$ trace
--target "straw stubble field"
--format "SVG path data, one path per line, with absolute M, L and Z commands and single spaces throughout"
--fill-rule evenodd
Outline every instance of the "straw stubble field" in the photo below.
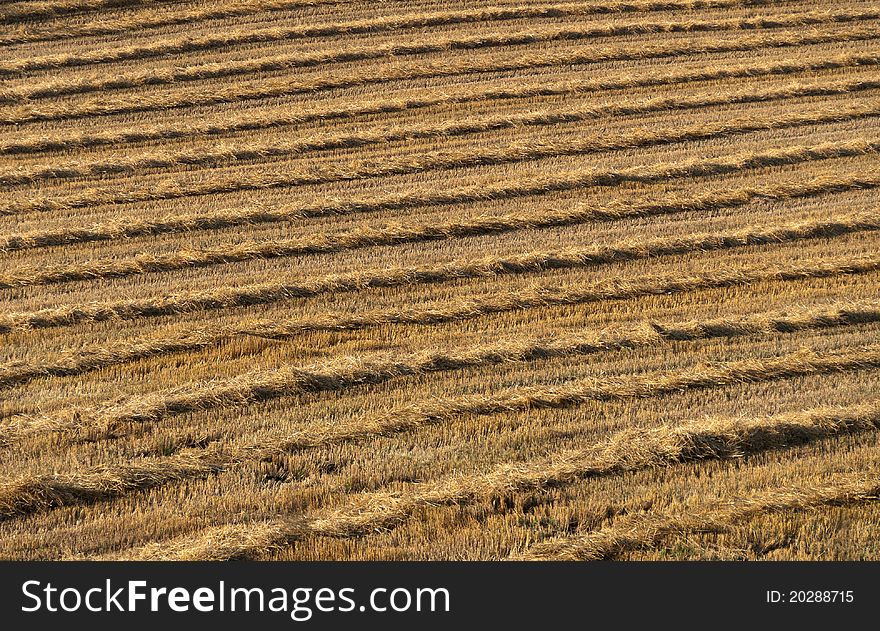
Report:
M 862 0 L 352 1 L 344 0 L 40 0 L 0 5 L 0 452 L 0 557 L 10 559 L 877 559 L 880 481 L 880 5 Z

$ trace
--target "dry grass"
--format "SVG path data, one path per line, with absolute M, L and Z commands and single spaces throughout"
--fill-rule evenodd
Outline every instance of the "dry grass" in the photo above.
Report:
M 0 466 L 0 557 L 52 559 L 874 559 L 880 453 L 880 178 L 880 56 L 876 51 L 880 6 L 867 0 L 633 0 L 602 2 L 402 0 L 363 4 L 339 0 L 41 0 L 0 6 L 0 186 Z
M 568 49 L 561 53 L 526 53 L 513 58 L 467 60 L 454 64 L 439 62 L 416 63 L 410 66 L 397 63 L 374 74 L 342 70 L 334 72 L 332 62 L 328 73 L 305 79 L 274 78 L 254 85 L 229 82 L 210 91 L 183 88 L 171 93 L 114 95 L 93 97 L 72 103 L 31 103 L 6 108 L 0 122 L 13 123 L 60 120 L 116 114 L 142 112 L 305 94 L 397 81 L 481 73 L 496 73 L 561 66 L 682 57 L 702 54 L 749 51 L 759 48 L 788 48 L 813 44 L 871 41 L 877 29 L 858 28 L 840 31 L 757 35 L 695 43 Z M 182 73 L 165 71 L 161 77 L 153 81 L 153 74 L 114 80 L 110 87 L 127 87 L 155 83 L 176 83 L 179 79 L 224 77 L 237 71 L 268 72 L 304 67 L 322 67 L 333 60 L 351 61 L 346 57 L 373 59 L 396 56 L 407 51 L 396 51 L 391 47 L 387 50 L 344 53 L 333 52 L 302 57 L 236 62 L 233 67 L 189 70 Z M 543 35 L 528 33 L 517 36 L 501 36 L 492 41 L 501 48 L 510 40 L 516 44 L 569 39 L 565 30 Z M 459 49 L 469 50 L 482 39 L 451 47 L 444 43 L 433 46 L 420 44 L 414 47 L 414 57 L 419 58 L 425 53 Z M 28 69 L 11 66 L 6 69 L 0 63 L 0 76 L 16 74 Z M 38 68 L 50 69 L 63 62 L 68 56 L 63 54 L 59 59 L 48 60 Z M 749 32 L 753 26 L 743 26 Z
M 827 12 L 807 13 L 777 19 L 760 17 L 756 18 L 706 21 L 655 21 L 621 25 L 613 22 L 580 28 L 548 29 L 513 32 L 505 31 L 461 38 L 425 39 L 416 43 L 394 43 L 387 45 L 326 51 L 272 60 L 273 69 L 289 69 L 387 57 L 407 56 L 456 50 L 469 50 L 487 47 L 506 47 L 548 42 L 592 39 L 613 36 L 653 33 L 668 33 L 787 28 L 866 21 L 880 18 L 880 10 L 831 13 Z M 53 55 L 0 62 L 0 75 L 53 68 L 98 64 L 206 50 L 228 46 L 279 41 L 309 36 L 309 32 L 300 27 L 288 28 L 273 27 L 268 29 L 250 29 L 200 37 L 189 36 L 157 41 L 152 44 L 93 49 L 87 53 Z M 259 69 L 247 64 L 243 68 L 223 69 L 218 76 L 235 75 L 241 70 L 252 72 Z M 561 12 L 571 15 L 595 13 L 588 6 L 586 11 L 571 10 Z M 491 18 L 491 11 L 485 16 L 476 15 L 473 22 L 483 22 Z M 345 33 L 358 30 L 344 28 L 328 34 Z M 415 24 L 404 22 L 404 28 L 422 26 L 416 19 Z
M 72 134 L 66 137 L 38 137 L 24 140 L 12 138 L 0 146 L 0 154 L 25 153 L 198 136 L 209 136 L 331 119 L 344 119 L 373 114 L 387 114 L 451 103 L 461 103 L 577 94 L 594 90 L 614 90 L 742 77 L 792 74 L 805 71 L 880 64 L 880 54 L 857 54 L 807 61 L 792 59 L 766 64 L 710 67 L 691 72 L 665 72 L 648 76 L 620 77 L 610 81 L 580 80 L 557 84 L 491 89 L 474 88 L 404 100 L 391 99 L 368 102 L 359 99 L 345 106 L 261 117 L 257 114 L 236 118 L 219 125 L 194 121 L 187 125 L 147 126 L 118 130 L 99 131 L 92 134 Z M 616 114 L 630 114 L 657 109 L 672 109 L 715 104 L 718 97 L 703 97 L 696 101 L 677 98 L 655 99 L 640 106 L 615 103 L 600 109 L 593 110 L 595 118 Z M 492 130 L 485 120 L 477 123 L 455 122 L 410 132 L 410 136 L 378 136 L 378 142 L 437 135 L 441 136 Z M 56 84 L 45 87 L 24 86 L 20 89 L 0 92 L 0 101 L 9 102 L 70 93 Z M 301 151 L 347 147 L 358 143 L 344 140 L 353 136 L 337 136 L 334 140 L 302 141 Z M 519 124 L 543 123 L 548 115 L 526 113 L 514 119 L 508 118 L 494 119 L 500 127 L 512 120 Z M 143 158 L 139 158 L 142 167 L 164 166 Z M 114 171 L 102 171 L 93 166 L 94 174 Z M 779 96 L 798 96 L 795 92 Z M 835 89 L 822 83 L 828 91 Z M 769 94 L 779 93 L 778 89 Z

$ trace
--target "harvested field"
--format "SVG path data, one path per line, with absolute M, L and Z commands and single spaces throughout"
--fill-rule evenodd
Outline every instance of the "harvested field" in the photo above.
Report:
M 0 4 L 0 380 L 0 559 L 515 560 L 880 559 L 880 4 L 865 0 L 443 0 L 199 0 L 41 0 Z

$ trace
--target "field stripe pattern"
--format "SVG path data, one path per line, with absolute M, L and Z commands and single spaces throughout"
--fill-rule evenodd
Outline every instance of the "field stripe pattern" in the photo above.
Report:
M 476 0 L 391 0 L 379 3 L 321 0 L 46 0 L 0 6 L 0 394 L 0 559 L 296 560 L 341 559 L 601 560 L 606 559 L 880 559 L 876 544 L 880 459 L 880 7 L 871 0 Z

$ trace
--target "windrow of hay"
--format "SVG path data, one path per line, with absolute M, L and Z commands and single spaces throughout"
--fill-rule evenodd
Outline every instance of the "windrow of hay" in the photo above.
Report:
M 389 421 L 405 426 L 444 422 L 467 415 L 481 416 L 539 408 L 566 408 L 590 401 L 609 401 L 655 397 L 691 389 L 717 388 L 738 383 L 755 383 L 815 374 L 827 374 L 875 368 L 880 364 L 879 346 L 854 351 L 820 355 L 806 349 L 778 357 L 714 364 L 699 365 L 686 370 L 660 374 L 652 374 L 623 378 L 586 379 L 555 386 L 544 386 L 513 388 L 491 395 L 465 396 L 414 403 L 390 412 L 388 416 Z
M 816 177 L 795 183 L 784 181 L 773 185 L 745 187 L 728 191 L 695 196 L 667 195 L 648 202 L 637 203 L 577 204 L 570 208 L 477 217 L 469 220 L 438 223 L 393 223 L 373 228 L 365 226 L 342 232 L 320 234 L 307 238 L 248 243 L 227 246 L 217 251 L 223 258 L 218 258 L 214 250 L 183 251 L 168 255 L 137 255 L 130 261 L 100 261 L 72 266 L 13 271 L 0 280 L 10 286 L 59 281 L 79 275 L 82 279 L 120 276 L 179 268 L 178 263 L 192 266 L 249 259 L 252 255 L 261 257 L 324 254 L 370 246 L 401 244 L 443 239 L 504 233 L 519 230 L 559 227 L 584 223 L 667 215 L 685 212 L 714 211 L 743 206 L 759 199 L 781 200 L 807 198 L 839 192 L 873 189 L 879 184 L 875 175 L 839 176 Z M 98 232 L 91 240 L 80 234 L 81 240 L 56 242 L 18 241 L 8 251 L 115 238 Z
M 244 144 L 225 144 L 214 150 L 141 152 L 136 157 L 122 156 L 100 160 L 83 161 L 67 160 L 53 164 L 0 172 L 0 184 L 15 185 L 54 179 L 81 178 L 107 174 L 136 173 L 145 169 L 161 169 L 185 166 L 212 166 L 225 163 L 294 156 L 314 151 L 368 146 L 415 139 L 453 137 L 481 132 L 505 130 L 528 126 L 550 126 L 584 121 L 610 116 L 641 114 L 673 110 L 684 110 L 725 105 L 766 102 L 809 96 L 831 96 L 856 93 L 880 87 L 880 81 L 858 79 L 849 81 L 804 84 L 798 83 L 768 89 L 706 94 L 689 97 L 662 97 L 629 102 L 625 99 L 598 106 L 556 110 L 542 110 L 512 115 L 503 115 L 451 121 L 439 124 L 392 127 L 370 132 L 316 135 L 282 143 Z M 643 129 L 640 134 L 622 137 L 616 142 L 597 141 L 593 149 L 602 151 L 639 146 L 660 139 L 660 133 L 649 137 Z M 588 146 L 582 143 L 561 147 L 558 156 Z M 462 165 L 470 165 L 466 157 Z M 333 177 L 332 169 L 326 177 Z
M 735 458 L 772 449 L 780 449 L 839 435 L 880 429 L 880 403 L 874 401 L 843 408 L 822 408 L 764 418 L 711 419 L 678 426 L 623 430 L 595 447 L 553 456 L 531 466 L 533 470 L 553 471 L 547 476 L 549 485 L 563 483 L 571 476 L 583 478 L 605 476 L 652 467 L 668 466 L 694 460 Z M 197 477 L 204 477 L 246 462 L 269 458 L 277 454 L 406 430 L 414 428 L 360 422 L 340 425 L 325 429 L 305 430 L 293 435 L 274 436 L 262 442 L 221 448 L 188 449 L 172 456 L 145 459 L 131 464 L 100 467 L 72 473 L 30 476 L 0 483 L 0 518 L 7 518 L 67 505 L 86 504 Z
M 773 0 L 635 0 L 607 3 L 530 5 L 419 13 L 292 27 L 283 30 L 277 27 L 275 31 L 287 33 L 285 39 L 292 40 L 300 38 L 325 37 L 363 33 L 379 33 L 401 29 L 420 28 L 478 22 L 620 13 L 706 9 L 716 9 L 773 5 Z M 349 0 L 234 0 L 230 2 L 213 2 L 206 6 L 153 15 L 122 16 L 91 22 L 60 26 L 52 25 L 14 30 L 0 36 L 0 45 L 7 44 L 121 33 L 163 26 L 193 23 L 206 20 L 248 16 L 252 14 L 342 3 Z M 35 14 L 31 7 L 30 11 L 17 11 L 12 15 L 0 13 L 0 19 L 31 19 L 39 15 L 48 16 L 46 12 Z
M 449 308 L 428 311 L 404 308 L 372 317 L 347 316 L 337 320 L 322 320 L 316 329 L 344 330 L 374 323 L 423 323 L 462 320 L 489 314 L 549 306 L 581 304 L 610 300 L 623 300 L 641 296 L 686 292 L 704 289 L 728 287 L 768 281 L 788 281 L 868 273 L 880 269 L 880 257 L 862 256 L 818 261 L 812 264 L 769 267 L 761 266 L 694 275 L 646 275 L 628 279 L 614 278 L 576 287 L 538 287 L 454 303 Z M 68 326 L 84 322 L 94 322 L 118 319 L 131 319 L 278 302 L 314 295 L 314 287 L 304 289 L 302 285 L 271 285 L 244 289 L 227 289 L 221 293 L 181 296 L 171 299 L 99 305 L 82 305 L 15 314 L 0 322 L 0 333 L 21 330 Z M 287 331 L 315 330 L 311 322 L 290 327 L 284 332 L 257 332 L 268 337 L 291 334 Z M 338 284 L 328 290 L 349 291 Z M 496 268 L 492 275 L 502 274 L 503 268 Z
M 515 32 L 507 30 L 467 37 L 424 39 L 418 43 L 394 43 L 377 46 L 339 48 L 289 57 L 283 68 L 309 67 L 334 63 L 492 47 L 503 47 L 546 42 L 578 40 L 637 34 L 771 29 L 869 21 L 880 18 L 880 10 L 850 12 L 816 12 L 775 18 L 765 17 L 702 21 L 698 20 L 648 22 L 632 24 L 600 24 L 587 27 L 549 28 Z M 140 59 L 230 46 L 288 39 L 290 29 L 269 27 L 214 35 L 191 36 L 122 47 L 98 48 L 85 52 L 59 54 L 0 62 L 0 76 L 30 71 Z M 299 33 L 299 27 L 294 27 L 294 33 Z
M 55 268 L 0 274 L 0 288 L 72 282 L 164 272 L 260 259 L 267 259 L 332 252 L 376 245 L 388 245 L 576 224 L 602 218 L 595 208 L 553 214 L 545 213 L 492 218 L 410 229 L 394 226 L 378 230 L 364 229 L 341 235 L 336 239 L 319 236 L 311 239 L 281 240 L 226 246 L 212 250 L 184 251 L 169 255 L 141 256 L 129 261 L 108 260 Z M 753 226 L 727 234 L 697 234 L 684 238 L 627 241 L 613 245 L 560 251 L 553 253 L 533 253 L 501 260 L 496 265 L 504 274 L 609 264 L 655 257 L 821 238 L 828 238 L 880 229 L 880 211 L 855 214 L 833 220 L 814 220 L 774 226 Z M 407 280 L 423 278 L 436 282 L 449 278 L 473 277 L 472 265 L 464 264 L 449 276 L 420 270 L 401 270 Z M 751 191 L 728 197 L 715 207 L 735 206 L 759 196 Z M 710 205 L 703 201 L 688 200 L 675 205 L 676 211 L 695 207 L 704 208 Z M 869 188 L 880 184 L 880 176 L 870 180 L 860 180 L 856 188 Z M 392 269 L 372 272 L 394 284 Z M 841 190 L 842 184 L 825 182 L 821 184 L 822 191 Z M 367 286 L 377 286 L 376 282 L 368 281 Z M 649 213 L 644 207 L 641 217 Z
M 872 474 L 838 475 L 826 483 L 807 486 L 772 489 L 743 497 L 735 497 L 704 506 L 699 506 L 685 513 L 644 513 L 624 516 L 607 528 L 578 535 L 573 535 L 539 543 L 511 558 L 519 560 L 593 560 L 612 559 L 623 552 L 656 547 L 666 538 L 673 535 L 692 533 L 721 532 L 728 530 L 737 523 L 765 513 L 812 509 L 829 505 L 841 506 L 880 499 L 880 481 Z M 803 428 L 806 433 L 811 433 L 812 428 Z M 782 435 L 776 439 L 786 440 Z
M 29 196 L 26 200 L 8 202 L 0 206 L 0 215 L 58 211 L 109 204 L 119 204 L 172 199 L 241 191 L 263 190 L 394 176 L 479 166 L 511 164 L 555 157 L 578 155 L 710 139 L 766 130 L 848 121 L 880 115 L 880 103 L 868 103 L 847 107 L 829 105 L 824 111 L 805 113 L 797 112 L 774 118 L 750 118 L 716 123 L 666 129 L 641 129 L 628 134 L 606 134 L 570 141 L 531 141 L 475 152 L 457 150 L 447 151 L 440 150 L 420 155 L 389 159 L 378 165 L 371 159 L 340 167 L 326 167 L 317 172 L 314 168 L 288 168 L 273 171 L 268 169 L 244 174 L 219 175 L 210 171 L 196 182 L 182 182 L 172 178 L 135 187 L 123 188 L 117 184 L 107 187 L 91 187 L 84 192 L 63 196 Z M 612 171 L 593 174 L 593 181 L 580 180 L 580 187 L 617 184 L 628 181 L 648 182 L 657 181 L 656 176 L 647 174 L 644 168 L 630 170 L 631 174 Z M 705 174 L 706 166 L 698 174 Z
M 295 219 L 406 209 L 435 205 L 449 205 L 480 201 L 512 199 L 551 192 L 567 191 L 599 186 L 616 186 L 626 182 L 655 183 L 675 179 L 730 174 L 746 170 L 873 154 L 880 150 L 880 141 L 857 140 L 771 149 L 763 152 L 755 151 L 712 159 L 700 159 L 621 169 L 586 168 L 554 175 L 524 178 L 494 185 L 468 186 L 425 192 L 406 192 L 377 197 L 331 198 L 323 202 L 276 208 L 249 208 L 206 214 L 194 214 L 151 220 L 119 220 L 84 228 L 67 228 L 0 237 L 0 250 L 17 250 L 92 241 L 289 221 Z M 14 214 L 25 211 L 17 206 L 39 206 L 48 211 L 78 200 L 86 204 L 87 200 L 82 197 L 72 200 L 37 198 L 21 204 L 14 202 L 5 207 Z
M 46 92 L 48 87 L 50 95 L 72 94 L 127 87 L 162 84 L 171 82 L 214 78 L 289 67 L 306 67 L 333 61 L 351 61 L 350 56 L 357 55 L 354 60 L 371 59 L 378 53 L 371 51 L 360 53 L 341 53 L 325 58 L 333 53 L 313 54 L 308 56 L 296 55 L 277 56 L 269 58 L 177 68 L 173 69 L 173 74 L 153 71 L 145 73 L 128 74 L 110 79 L 93 77 L 79 80 L 73 83 L 55 80 L 49 83 L 54 89 L 42 83 L 27 88 L 18 95 L 25 98 L 38 95 L 33 90 Z M 694 30 L 715 30 L 720 27 L 715 22 L 705 25 L 681 26 L 676 23 L 656 23 L 638 27 L 638 32 L 651 32 L 655 29 L 677 32 L 681 29 Z M 433 49 L 427 50 L 411 46 L 402 49 L 398 47 L 388 54 L 400 55 L 431 52 L 439 52 Z M 631 27 L 607 27 L 606 31 L 596 30 L 591 32 L 601 36 L 627 34 L 622 31 Z M 759 23 L 744 23 L 741 28 L 767 28 L 776 26 L 763 20 Z M 499 8 L 480 10 L 502 14 L 516 13 L 520 8 Z M 569 6 L 557 10 L 562 12 L 578 12 L 581 8 Z M 454 48 L 470 48 L 467 42 L 456 41 Z M 288 29 L 294 31 L 325 28 L 320 26 Z M 522 9 L 528 11 L 547 11 L 542 6 Z M 588 35 L 573 30 L 571 38 Z M 485 39 L 481 38 L 480 45 L 490 45 Z M 512 40 L 511 44 L 522 44 L 521 40 Z M 502 38 L 497 45 L 506 45 Z M 422 21 L 424 17 L 416 17 L 415 21 Z M 280 29 L 272 29 L 272 33 L 277 33 Z M 395 21 L 402 18 L 387 18 Z
M 382 383 L 393 379 L 427 373 L 489 366 L 512 361 L 525 361 L 594 353 L 601 349 L 652 345 L 667 339 L 656 332 L 645 331 L 648 341 L 631 339 L 621 343 L 577 339 L 521 346 L 489 347 L 455 353 L 426 353 L 418 356 L 385 360 L 342 359 L 322 370 L 294 367 L 248 373 L 228 379 L 195 384 L 133 397 L 118 405 L 106 403 L 94 409 L 70 410 L 50 416 L 11 416 L 0 430 L 0 441 L 7 442 L 26 436 L 51 432 L 73 433 L 95 439 L 119 435 L 128 425 L 153 423 L 170 417 L 202 410 L 244 406 L 256 402 L 314 392 L 337 392 L 363 385 Z M 778 357 L 694 366 L 685 370 L 620 378 L 584 379 L 556 386 L 533 386 L 508 388 L 496 394 L 454 397 L 414 403 L 391 411 L 379 423 L 390 427 L 407 428 L 449 421 L 467 415 L 481 416 L 537 408 L 564 408 L 590 401 L 606 401 L 655 397 L 689 389 L 716 388 L 731 384 L 763 382 L 808 375 L 846 372 L 880 367 L 880 344 L 856 350 L 822 354 L 806 349 Z
M 155 4 L 156 0 L 112 0 L 101 5 L 102 0 L 93 0 L 86 2 L 79 0 L 68 0 L 61 2 L 48 2 L 39 6 L 33 2 L 28 2 L 27 8 L 17 8 L 11 11 L 0 9 L 0 21 L 9 23 L 10 27 L 0 37 L 0 45 L 6 45 L 122 33 L 166 26 L 191 24 L 204 20 L 243 17 L 267 11 L 280 11 L 347 3 L 351 0 L 234 0 L 222 2 L 213 2 L 203 7 L 187 7 L 182 10 L 126 15 L 103 16 L 93 21 L 61 24 L 42 24 L 32 21 L 41 18 L 76 16 L 84 11 L 124 6 L 127 2 L 133 5 L 142 3 Z M 753 0 L 756 4 L 762 0 Z
M 616 435 L 608 442 L 586 450 L 555 454 L 536 461 L 504 464 L 487 473 L 453 476 L 433 482 L 420 484 L 407 493 L 375 492 L 363 495 L 348 505 L 314 514 L 255 523 L 233 524 L 211 528 L 182 537 L 120 552 L 115 558 L 145 560 L 223 560 L 256 557 L 269 550 L 307 537 L 353 537 L 395 527 L 423 508 L 440 505 L 463 505 L 533 489 L 572 484 L 586 478 L 614 474 L 654 466 L 667 466 L 691 460 L 729 458 L 852 431 L 876 430 L 880 421 L 880 408 L 873 402 L 844 409 L 822 409 L 764 419 L 725 419 L 676 427 L 662 427 L 651 430 L 633 430 Z M 846 503 L 874 499 L 880 487 L 875 479 L 842 477 L 827 486 L 778 490 L 759 500 L 741 500 L 740 506 L 726 515 L 727 521 L 770 510 L 793 510 L 829 503 Z M 696 523 L 709 523 L 698 518 Z
M 177 0 L 64 0 L 28 1 L 20 0 L 8 3 L 0 9 L 0 22 L 9 23 L 68 15 L 73 15 L 90 11 L 122 7 L 159 5 L 173 3 Z
M 880 168 L 880 3 L 869 0 L 424 0 L 0 0 L 0 260 L 0 559 L 403 559 L 709 558 L 854 559 L 880 556 L 875 537 L 880 406 Z
M 762 48 L 786 48 L 817 44 L 855 42 L 876 39 L 877 28 L 862 28 L 840 32 L 808 32 L 804 33 L 742 36 L 729 40 L 720 39 L 707 42 L 645 44 L 625 46 L 582 47 L 573 51 L 547 51 L 485 61 L 476 59 L 460 62 L 417 62 L 411 65 L 395 64 L 370 73 L 349 70 L 331 71 L 307 79 L 270 78 L 255 85 L 230 82 L 212 87 L 210 91 L 196 89 L 167 93 L 145 92 L 136 96 L 114 95 L 70 104 L 62 101 L 54 104 L 38 103 L 5 108 L 0 116 L 0 121 L 10 124 L 161 110 L 182 107 L 261 99 L 383 83 L 400 80 L 441 77 L 475 73 L 490 73 L 603 62 L 637 60 L 756 50 Z M 259 62 L 248 61 L 248 72 L 262 72 L 286 69 L 286 60 L 273 58 Z M 171 71 L 173 76 L 183 78 L 179 71 Z M 614 79 L 605 82 L 613 86 Z
M 880 54 L 846 54 L 807 60 L 801 57 L 760 64 L 710 66 L 688 71 L 665 71 L 643 75 L 620 73 L 609 79 L 587 79 L 500 88 L 464 85 L 460 88 L 405 99 L 359 100 L 331 107 L 306 110 L 298 107 L 293 111 L 261 116 L 251 113 L 219 123 L 191 121 L 184 125 L 174 123 L 83 132 L 46 134 L 34 137 L 0 139 L 0 155 L 44 152 L 170 139 L 209 136 L 313 122 L 416 110 L 449 103 L 474 103 L 506 99 L 524 99 L 542 96 L 574 95 L 595 91 L 683 84 L 732 78 L 790 75 L 808 71 L 818 71 L 880 64 Z M 57 82 L 46 86 L 32 85 L 22 89 L 0 90 L 0 102 L 64 94 L 65 87 Z M 624 99 L 615 103 L 623 110 L 618 111 L 610 104 L 606 115 L 635 113 Z M 104 77 L 104 81 L 118 81 L 116 77 Z M 444 133 L 452 134 L 453 127 Z
M 128 340 L 122 344 L 65 351 L 53 358 L 27 362 L 14 362 L 0 365 L 0 387 L 23 383 L 42 376 L 70 376 L 151 357 L 183 352 L 191 352 L 210 347 L 232 337 L 244 335 L 277 339 L 284 339 L 314 331 L 348 331 L 366 329 L 390 324 L 407 325 L 427 325 L 472 319 L 495 313 L 564 304 L 576 304 L 602 298 L 603 292 L 556 288 L 473 299 L 464 298 L 438 305 L 414 307 L 392 311 L 366 311 L 360 314 L 329 313 L 319 318 L 304 320 L 242 322 L 208 332 L 198 329 L 170 337 L 147 337 Z M 837 274 L 851 274 L 880 268 L 876 266 L 864 269 L 822 266 L 792 270 L 771 270 L 769 274 L 753 271 L 734 277 L 706 277 L 690 283 L 650 277 L 637 280 L 615 295 L 603 294 L 608 299 L 674 293 L 709 287 L 725 286 L 770 280 L 784 279 L 795 280 Z M 809 317 L 817 317 L 816 323 L 872 322 L 873 306 L 856 303 L 847 307 L 838 307 L 827 313 L 821 309 Z M 663 327 L 663 336 L 682 337 L 681 327 L 677 325 L 670 328 Z M 772 326 L 783 331 L 782 320 L 775 320 Z M 732 324 L 727 334 L 733 335 L 736 329 Z M 788 321 L 795 329 L 800 326 Z
M 506 257 L 489 257 L 429 266 L 378 269 L 319 277 L 295 283 L 279 283 L 183 293 L 147 299 L 85 304 L 77 304 L 0 316 L 0 334 L 17 330 L 70 326 L 78 323 L 139 318 L 268 303 L 333 293 L 344 293 L 379 287 L 398 287 L 441 283 L 470 278 L 483 278 L 564 269 L 574 269 L 692 250 L 686 242 L 663 242 L 650 244 L 629 244 L 604 250 L 591 248 L 561 252 L 544 251 Z M 556 291 L 556 304 L 618 299 L 653 291 L 660 286 L 666 291 L 742 284 L 760 279 L 791 279 L 822 275 L 866 272 L 876 268 L 878 258 L 868 256 L 825 261 L 812 265 L 753 270 L 743 269 L 702 275 L 646 277 L 600 281 L 573 293 Z M 860 219 L 847 222 L 832 222 L 781 228 L 762 235 L 758 233 L 705 237 L 696 242 L 704 249 L 722 250 L 762 243 L 836 236 L 843 234 L 876 229 L 874 219 Z M 527 292 L 512 297 L 529 299 Z

